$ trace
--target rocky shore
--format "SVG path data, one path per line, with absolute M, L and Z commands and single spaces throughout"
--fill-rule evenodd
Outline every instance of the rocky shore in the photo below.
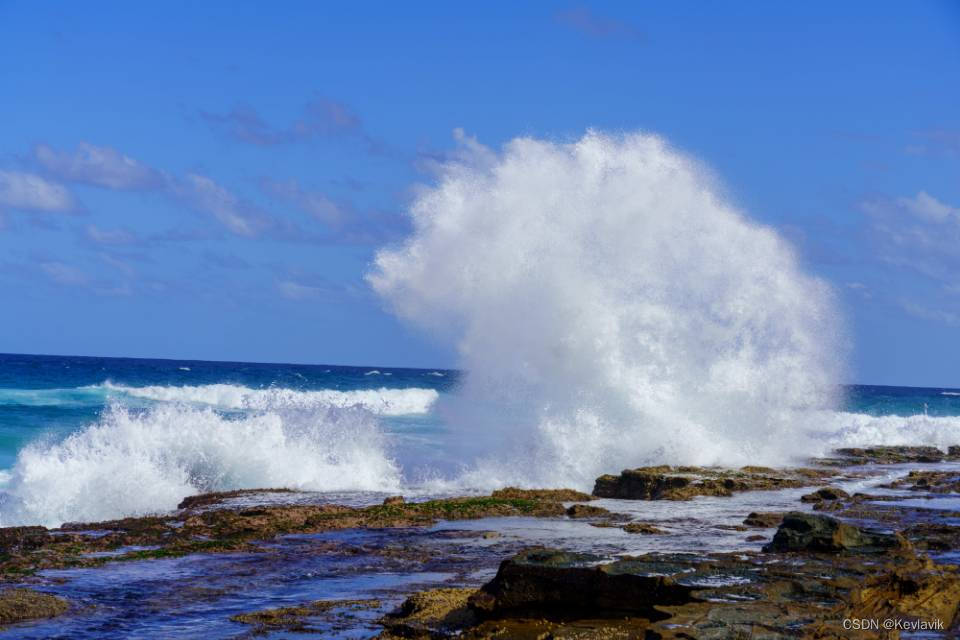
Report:
M 85 604 L 51 593 L 52 576 L 68 571 L 99 571 L 125 563 L 191 557 L 287 558 L 285 544 L 297 543 L 296 553 L 350 555 L 425 574 L 442 570 L 458 577 L 444 585 L 411 593 L 398 586 L 385 597 L 311 600 L 290 606 L 255 609 L 223 617 L 237 627 L 237 634 L 314 633 L 320 637 L 439 638 L 597 638 L 868 638 L 956 636 L 960 598 L 960 506 L 960 466 L 960 448 L 880 447 L 837 451 L 834 456 L 797 469 L 745 468 L 646 467 L 598 477 L 591 495 L 568 489 L 502 489 L 492 494 L 412 502 L 395 495 L 369 507 L 256 500 L 265 495 L 282 498 L 289 490 L 236 491 L 187 497 L 175 513 L 95 523 L 70 523 L 57 528 L 13 527 L 0 530 L 0 626 L 73 614 Z M 647 519 L 643 504 L 726 498 L 791 490 L 795 506 L 779 510 L 745 511 L 736 523 L 715 523 L 714 531 L 741 537 L 743 548 L 732 552 L 704 552 L 693 549 L 628 554 L 600 544 L 594 552 L 530 542 L 519 535 L 504 536 L 493 523 L 539 520 L 669 542 L 685 526 L 683 518 Z M 490 523 L 490 529 L 436 529 L 438 523 Z M 335 535 L 367 531 L 377 537 L 357 543 Z M 351 629 L 369 629 L 368 635 L 336 635 Z M 852 489 L 859 482 L 871 489 L 863 492 Z

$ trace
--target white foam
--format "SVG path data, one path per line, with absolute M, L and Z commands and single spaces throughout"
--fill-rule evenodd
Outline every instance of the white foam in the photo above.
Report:
M 879 445 L 897 446 L 902 445 L 933 446 L 945 451 L 949 446 L 960 445 L 960 416 L 932 416 L 920 414 L 908 416 L 886 415 L 882 416 L 845 412 L 838 412 L 823 416 L 825 428 L 821 438 L 825 444 L 820 453 L 825 455 L 834 448 Z
M 226 384 L 215 384 L 192 386 L 155 386 L 135 387 L 118 385 L 107 382 L 102 387 L 113 392 L 155 401 L 198 403 L 227 409 L 246 410 L 258 410 L 288 407 L 306 408 L 327 406 L 344 408 L 358 406 L 378 415 L 391 416 L 427 413 L 438 397 L 438 392 L 432 389 L 422 388 L 396 389 L 387 388 L 343 391 L 329 389 L 304 391 L 282 388 L 255 389 L 238 385 Z
M 258 413 L 241 418 L 227 418 L 212 409 L 176 404 L 161 404 L 144 411 L 133 411 L 113 404 L 98 422 L 56 443 L 35 442 L 21 450 L 6 480 L 0 514 L 0 527 L 21 524 L 58 525 L 66 521 L 92 521 L 173 510 L 184 496 L 208 491 L 241 488 L 284 487 L 322 491 L 364 490 L 398 492 L 401 473 L 388 454 L 385 440 L 371 414 L 358 408 L 289 409 Z
M 422 189 L 411 210 L 414 232 L 402 245 L 378 251 L 369 281 L 399 315 L 457 346 L 465 376 L 447 411 L 469 456 L 482 455 L 463 482 L 478 485 L 513 483 L 588 486 L 598 474 L 648 462 L 708 464 L 778 463 L 818 448 L 807 436 L 811 411 L 832 407 L 842 368 L 842 327 L 827 284 L 803 272 L 791 247 L 772 229 L 753 223 L 725 199 L 715 180 L 696 162 L 670 148 L 660 137 L 642 134 L 613 135 L 592 132 L 569 144 L 519 137 L 497 152 L 461 135 L 463 152 L 439 168 L 438 183 Z

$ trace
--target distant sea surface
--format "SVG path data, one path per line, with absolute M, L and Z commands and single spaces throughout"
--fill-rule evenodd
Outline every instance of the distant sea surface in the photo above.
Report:
M 276 364 L 22 355 L 0 355 L 0 525 L 91 520 L 170 509 L 184 496 L 203 490 L 273 486 L 291 486 L 315 491 L 389 493 L 401 490 L 413 476 L 452 473 L 459 463 L 448 456 L 451 435 L 437 406 L 447 394 L 455 393 L 461 374 L 454 370 L 353 366 Z M 863 422 L 880 417 L 886 428 L 900 417 L 906 430 L 960 415 L 960 389 L 855 385 L 845 387 L 844 406 L 839 413 Z

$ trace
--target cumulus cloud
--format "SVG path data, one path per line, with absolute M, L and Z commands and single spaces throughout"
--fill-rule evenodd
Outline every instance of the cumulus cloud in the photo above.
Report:
M 78 209 L 78 204 L 70 192 L 63 186 L 31 173 L 16 171 L 6 171 L 0 170 L 0 208 L 10 208 L 28 211 L 45 212 L 70 212 Z
M 318 137 L 327 137 L 349 134 L 360 134 L 362 130 L 361 119 L 343 103 L 325 98 L 319 98 L 307 103 L 301 116 L 287 127 L 275 127 L 266 122 L 254 108 L 247 106 L 239 106 L 224 114 L 201 112 L 201 118 L 215 130 L 239 141 L 260 146 L 269 146 L 299 142 Z
M 110 147 L 100 147 L 82 142 L 74 152 L 58 151 L 45 144 L 37 145 L 34 150 L 34 158 L 46 171 L 64 181 L 91 185 L 116 190 L 147 190 L 160 188 L 165 184 L 165 178 L 162 173 Z
M 643 33 L 633 25 L 627 22 L 600 16 L 594 13 L 587 7 L 580 7 L 558 12 L 555 16 L 556 22 L 596 38 L 619 38 L 637 40 L 643 39 Z

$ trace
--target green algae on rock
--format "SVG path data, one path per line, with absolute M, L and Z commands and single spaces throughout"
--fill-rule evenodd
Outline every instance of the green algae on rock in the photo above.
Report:
M 17 588 L 0 590 L 0 625 L 10 624 L 43 618 L 51 618 L 65 613 L 69 608 L 67 601 L 58 597 L 31 589 Z
M 379 608 L 381 604 L 379 600 L 320 600 L 305 605 L 267 609 L 231 616 L 232 621 L 254 626 L 254 632 L 258 634 L 280 631 L 287 631 L 297 633 L 309 633 L 314 631 L 310 626 L 310 619 L 338 613 L 343 610 L 350 611 Z
M 544 499 L 484 496 L 441 499 L 415 503 L 398 503 L 358 508 L 330 504 L 312 505 L 266 505 L 253 507 L 212 509 L 206 508 L 222 499 L 223 493 L 210 498 L 196 497 L 192 504 L 201 506 L 168 516 L 147 516 L 95 523 L 71 523 L 53 531 L 40 527 L 21 527 L 0 529 L 0 580 L 13 580 L 40 569 L 96 566 L 109 562 L 180 556 L 198 552 L 263 551 L 251 543 L 289 533 L 314 533 L 338 529 L 428 526 L 442 520 L 465 520 L 489 517 L 527 516 L 532 517 L 562 517 L 567 512 L 561 502 Z M 94 552 L 112 551 L 132 546 L 152 548 L 133 550 L 113 556 L 90 556 Z
M 490 496 L 494 498 L 521 499 L 554 502 L 587 502 L 595 499 L 595 497 L 589 494 L 571 489 L 523 489 L 515 487 L 506 487 L 506 488 L 495 490 Z

